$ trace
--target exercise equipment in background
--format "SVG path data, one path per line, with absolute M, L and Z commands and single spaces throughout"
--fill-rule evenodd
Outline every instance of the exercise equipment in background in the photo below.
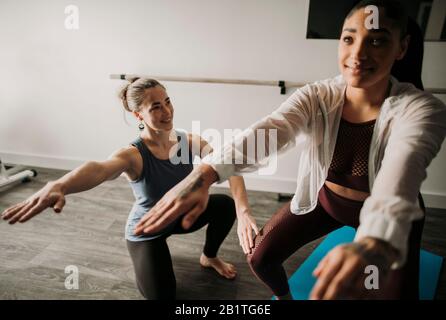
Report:
M 26 169 L 21 166 L 5 166 L 0 158 L 0 191 L 4 187 L 9 186 L 17 182 L 26 182 L 30 181 L 30 178 L 37 176 L 37 171 L 30 169 Z

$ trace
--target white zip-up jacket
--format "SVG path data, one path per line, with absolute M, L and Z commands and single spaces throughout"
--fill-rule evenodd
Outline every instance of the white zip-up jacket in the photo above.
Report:
M 408 245 L 408 237 L 413 221 L 424 217 L 418 202 L 418 195 L 422 182 L 427 176 L 426 169 L 439 151 L 446 134 L 446 107 L 443 102 L 426 92 L 419 90 L 409 83 L 401 83 L 391 76 L 391 91 L 381 107 L 375 124 L 370 146 L 368 167 L 370 195 L 365 201 L 360 214 L 360 223 L 354 241 L 367 237 L 374 237 L 388 242 L 399 251 L 399 258 L 392 266 L 392 270 L 403 266 L 406 260 Z M 270 146 L 276 147 L 279 153 L 296 145 L 296 139 L 300 138 L 296 192 L 291 202 L 291 212 L 295 214 L 305 214 L 313 210 L 317 204 L 318 194 L 326 179 L 334 151 L 345 97 L 346 83 L 340 74 L 334 78 L 316 82 L 297 89 L 277 110 L 254 124 L 234 138 L 233 142 L 207 156 L 203 161 L 212 166 L 219 176 L 220 183 L 232 176 L 256 170 L 265 164 L 264 160 L 271 155 Z M 253 142 L 257 145 L 258 141 L 263 141 L 261 147 L 265 148 L 264 157 L 256 153 L 254 159 L 248 156 L 248 143 Z M 268 136 L 271 129 L 277 129 L 277 146 L 272 140 L 269 144 Z

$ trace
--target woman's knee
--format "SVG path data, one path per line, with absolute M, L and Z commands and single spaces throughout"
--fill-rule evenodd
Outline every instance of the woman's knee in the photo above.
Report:
M 254 252 L 250 252 L 252 253 L 247 254 L 246 259 L 248 264 L 253 270 L 257 270 L 260 264 L 260 260 L 262 259 L 257 258 L 254 254 Z
M 271 265 L 273 261 L 270 260 L 266 254 L 257 248 L 253 248 L 251 253 L 248 254 L 246 258 L 248 264 L 253 271 L 257 273 L 260 273 L 265 270 Z

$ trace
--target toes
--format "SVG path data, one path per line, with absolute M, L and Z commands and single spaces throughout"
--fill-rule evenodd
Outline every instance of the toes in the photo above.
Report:
M 223 277 L 229 279 L 233 279 L 236 277 L 237 273 L 235 266 L 229 263 L 227 263 L 220 259 L 210 260 L 212 259 L 207 259 L 207 261 L 201 261 L 199 262 L 203 265 L 202 266 L 210 267 L 214 269 Z M 207 262 L 205 263 L 202 262 Z
M 229 263 L 225 263 L 225 269 L 229 271 L 231 273 L 236 273 L 236 269 L 235 266 Z
M 232 279 L 236 277 L 237 273 L 234 266 L 230 265 L 229 264 L 226 274 L 228 279 Z

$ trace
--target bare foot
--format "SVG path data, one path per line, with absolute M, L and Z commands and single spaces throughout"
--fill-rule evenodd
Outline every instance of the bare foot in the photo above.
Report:
M 221 259 L 217 257 L 213 258 L 209 258 L 207 257 L 203 254 L 201 254 L 200 261 L 200 265 L 207 268 L 212 268 L 216 270 L 220 275 L 228 279 L 233 279 L 235 278 L 237 273 L 235 268 L 234 265 L 225 262 Z

